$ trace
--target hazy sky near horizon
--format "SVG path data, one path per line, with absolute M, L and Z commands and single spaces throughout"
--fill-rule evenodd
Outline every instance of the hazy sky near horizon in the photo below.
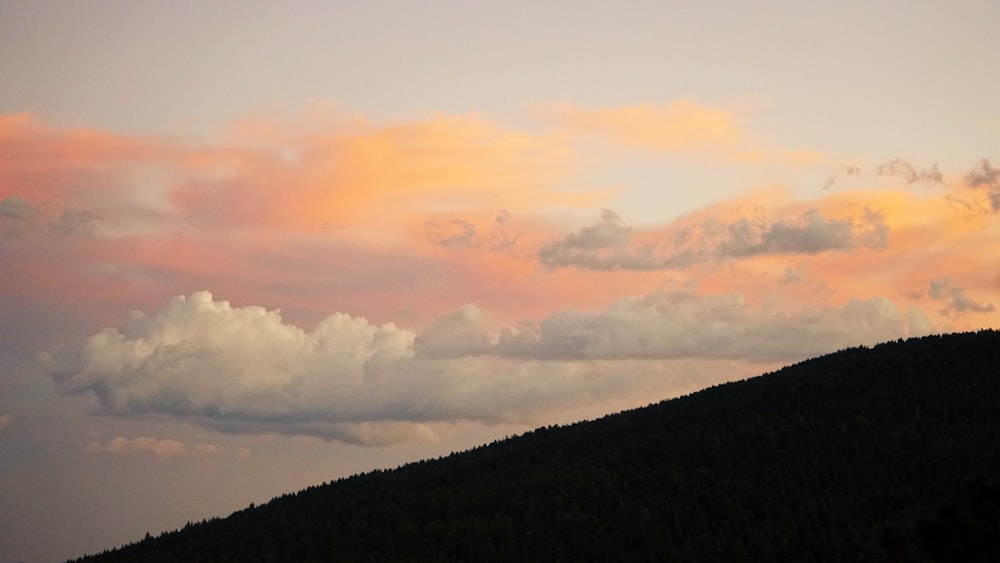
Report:
M 544 424 L 568 422 L 646 404 L 842 348 L 917 335 L 1000 326 L 1000 86 L 995 67 L 1000 55 L 1000 2 L 661 2 L 301 2 L 0 2 L 0 561 L 50 561 L 97 551 L 337 477 L 446 453 Z

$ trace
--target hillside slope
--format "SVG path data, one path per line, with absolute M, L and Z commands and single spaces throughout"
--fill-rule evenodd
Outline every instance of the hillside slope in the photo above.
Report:
M 1000 332 L 985 332 L 929 337 L 842 351 L 744 381 L 718 386 L 681 398 L 571 426 L 545 428 L 448 457 L 360 475 L 277 498 L 268 503 L 78 561 L 729 561 L 1000 560 L 997 549 L 1000 461 Z

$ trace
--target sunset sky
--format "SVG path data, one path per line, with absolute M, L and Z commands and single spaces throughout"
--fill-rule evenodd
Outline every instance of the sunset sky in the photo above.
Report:
M 0 561 L 52 561 L 98 551 L 350 474 L 442 455 L 543 425 L 591 418 L 764 372 L 837 349 L 920 335 L 1000 326 L 1000 3 L 993 0 L 882 2 L 451 2 L 73 2 L 0 0 Z

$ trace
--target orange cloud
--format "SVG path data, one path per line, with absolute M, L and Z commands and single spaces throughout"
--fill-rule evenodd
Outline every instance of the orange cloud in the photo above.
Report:
M 144 163 L 163 159 L 173 152 L 169 144 L 143 138 L 120 136 L 94 129 L 59 129 L 48 127 L 29 114 L 0 115 L 0 200 L 15 194 L 33 203 L 70 198 L 78 203 L 105 196 L 114 187 L 121 187 L 121 180 L 135 167 Z
M 174 192 L 171 200 L 186 212 L 203 221 L 233 221 L 288 230 L 317 231 L 326 228 L 371 226 L 384 231 L 405 214 L 470 208 L 510 209 L 552 205 L 581 205 L 593 198 L 555 189 L 572 171 L 573 148 L 557 136 L 525 134 L 496 125 L 476 116 L 442 116 L 383 127 L 355 125 L 346 133 L 337 130 L 267 133 L 281 139 L 279 146 L 241 148 L 242 139 L 231 140 L 234 148 L 197 154 L 195 168 L 202 173 Z
M 857 221 L 866 211 L 877 213 L 886 229 L 886 245 L 878 247 L 865 246 L 833 252 L 791 256 L 759 256 L 704 271 L 699 275 L 699 287 L 710 292 L 741 291 L 748 300 L 758 303 L 770 302 L 777 308 L 841 303 L 850 298 L 886 297 L 898 302 L 921 309 L 934 323 L 937 330 L 966 330 L 1000 324 L 1000 317 L 990 304 L 1000 307 L 1000 280 L 988 257 L 1000 255 L 1000 222 L 984 208 L 955 204 L 954 199 L 964 188 L 959 188 L 931 194 L 900 190 L 862 190 L 830 195 L 814 201 L 786 201 L 771 213 L 792 214 L 811 208 L 829 217 L 852 217 Z M 941 289 L 945 284 L 958 303 L 945 302 Z M 932 296 L 932 282 L 937 282 L 938 296 Z
M 52 129 L 25 115 L 0 117 L 0 259 L 13 276 L 0 276 L 0 293 L 50 303 L 84 303 L 94 315 L 150 306 L 179 293 L 208 288 L 240 303 L 286 309 L 291 321 L 307 325 L 335 310 L 417 328 L 441 314 L 473 302 L 505 324 L 542 318 L 555 309 L 598 310 L 627 295 L 645 295 L 665 284 L 714 293 L 740 293 L 748 302 L 795 310 L 807 304 L 838 306 L 850 298 L 882 296 L 927 310 L 941 326 L 964 327 L 997 320 L 997 313 L 951 307 L 928 296 L 932 280 L 970 303 L 1000 303 L 997 273 L 984 265 L 984 256 L 1000 255 L 998 224 L 986 190 L 963 187 L 920 195 L 884 188 L 839 192 L 811 201 L 796 201 L 789 190 L 772 188 L 733 197 L 656 227 L 634 228 L 609 215 L 603 230 L 572 229 L 559 223 L 561 206 L 599 207 L 607 194 L 572 189 L 582 165 L 569 136 L 525 133 L 473 116 L 435 116 L 419 121 L 377 125 L 353 116 L 339 117 L 321 108 L 305 123 L 282 124 L 259 118 L 243 121 L 226 141 L 194 147 L 97 131 Z M 745 137 L 728 115 L 688 102 L 662 108 L 647 106 L 592 111 L 559 105 L 556 115 L 584 131 L 621 136 L 621 143 L 665 148 L 714 143 L 738 150 Z M 624 259 L 605 260 L 606 272 L 573 267 L 595 247 L 597 258 L 624 251 Z M 564 249 L 547 266 L 539 257 L 541 248 Z M 670 263 L 648 262 L 659 253 L 678 257 Z

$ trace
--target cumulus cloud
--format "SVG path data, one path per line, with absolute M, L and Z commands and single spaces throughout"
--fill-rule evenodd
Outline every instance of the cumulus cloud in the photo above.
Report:
M 637 243 L 633 229 L 625 225 L 617 213 L 604 209 L 600 222 L 542 246 L 537 253 L 542 264 L 551 269 L 569 267 L 601 271 L 620 270 L 650 271 L 685 267 L 702 261 L 770 255 L 816 254 L 823 252 L 859 248 L 884 249 L 888 242 L 888 228 L 881 213 L 866 208 L 861 218 L 828 218 L 817 210 L 808 211 L 796 219 L 780 219 L 773 221 L 743 217 L 727 223 L 707 219 L 697 229 L 676 232 L 671 236 L 650 237 L 647 232 L 643 243 Z
M 422 357 L 454 357 L 468 355 L 479 355 L 489 352 L 496 339 L 482 311 L 474 305 L 467 304 L 456 311 L 434 320 L 415 340 L 415 353 Z
M 149 415 L 170 416 L 223 432 L 305 434 L 357 444 L 374 445 L 435 438 L 432 424 L 465 420 L 488 422 L 525 420 L 550 409 L 580 407 L 581 396 L 591 400 L 603 393 L 622 392 L 622 386 L 608 385 L 598 366 L 524 361 L 470 354 L 485 352 L 481 344 L 463 335 L 464 327 L 476 324 L 478 312 L 470 307 L 434 323 L 416 347 L 414 334 L 390 324 L 376 326 L 363 319 L 341 314 L 330 315 L 309 333 L 283 322 L 278 312 L 256 307 L 238 308 L 202 292 L 172 299 L 155 316 L 138 313 L 120 329 L 108 329 L 93 336 L 77 357 L 64 363 L 57 378 L 64 393 L 94 393 L 104 414 L 126 416 Z M 427 356 L 417 358 L 415 348 Z
M 220 421 L 233 420 L 251 423 L 283 419 L 294 429 L 296 420 L 305 424 L 315 419 L 330 422 L 329 416 L 301 416 L 305 413 L 326 413 L 340 406 L 349 414 L 345 421 L 357 415 L 352 401 L 366 381 L 377 380 L 391 363 L 412 356 L 413 334 L 392 325 L 374 326 L 364 320 L 337 313 L 325 319 L 310 334 L 283 322 L 278 312 L 256 307 L 236 308 L 224 301 L 215 302 L 209 293 L 201 292 L 174 298 L 154 317 L 136 313 L 121 330 L 108 329 L 91 337 L 72 372 L 62 378 L 61 387 L 68 392 L 92 392 L 98 397 L 102 411 L 111 414 L 138 414 L 153 413 Z
M 944 302 L 945 306 L 942 312 L 946 314 L 954 312 L 959 313 L 969 312 L 984 313 L 995 311 L 993 304 L 974 300 L 966 294 L 966 288 L 953 285 L 948 276 L 930 281 L 928 296 L 935 300 Z
M 982 159 L 965 177 L 965 182 L 972 188 L 983 189 L 987 192 L 992 210 L 996 212 L 1000 211 L 1000 169 L 992 167 L 987 159 Z
M 943 184 L 943 177 L 936 164 L 932 164 L 930 168 L 917 168 L 910 163 L 897 157 L 892 160 L 882 164 L 876 168 L 876 173 L 881 176 L 891 176 L 901 178 L 908 184 Z
M 106 443 L 90 442 L 85 449 L 91 453 L 140 454 L 145 454 L 164 459 L 183 456 L 189 451 L 184 443 L 175 439 L 161 439 L 143 436 L 132 438 L 117 436 Z
M 91 337 L 77 357 L 62 361 L 57 378 L 62 392 L 94 394 L 102 414 L 122 416 L 170 416 L 222 432 L 303 434 L 358 444 L 373 445 L 435 438 L 434 424 L 462 421 L 519 422 L 534 420 L 540 413 L 569 409 L 640 393 L 665 393 L 672 373 L 663 361 L 726 360 L 776 361 L 793 360 L 843 347 L 928 332 L 927 321 L 916 311 L 901 311 L 885 299 L 853 300 L 841 307 L 785 314 L 744 304 L 738 295 L 703 295 L 687 292 L 660 293 L 622 300 L 602 312 L 562 311 L 539 322 L 525 322 L 506 328 L 495 326 L 476 306 L 468 305 L 431 323 L 420 336 L 391 324 L 376 326 L 364 319 L 334 313 L 309 332 L 285 323 L 278 312 L 256 307 L 234 307 L 203 292 L 171 299 L 156 315 L 137 313 L 119 329 L 107 329 Z M 99 451 L 163 450 L 186 451 L 156 441 L 123 439 L 92 447 Z M 210 453 L 209 448 L 195 446 L 193 452 Z

